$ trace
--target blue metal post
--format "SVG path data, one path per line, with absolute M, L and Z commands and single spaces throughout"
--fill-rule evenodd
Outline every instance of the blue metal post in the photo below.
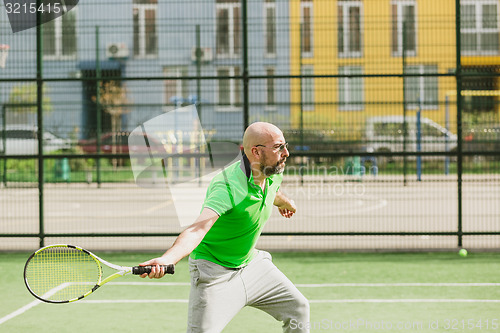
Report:
M 450 96 L 446 95 L 445 100 L 445 127 L 449 132 L 449 97 Z M 449 175 L 450 156 L 446 156 L 445 159 L 445 175 Z M 449 138 L 448 133 L 445 138 L 445 151 L 448 152 L 449 150 Z
M 421 152 L 421 112 L 422 102 L 420 98 L 419 100 L 419 107 L 417 111 L 416 118 L 417 116 L 416 123 L 416 140 L 417 138 L 416 146 L 417 152 Z M 417 155 L 417 166 L 416 164 L 417 170 L 417 180 L 421 182 L 421 172 L 422 174 L 421 165 L 421 155 Z

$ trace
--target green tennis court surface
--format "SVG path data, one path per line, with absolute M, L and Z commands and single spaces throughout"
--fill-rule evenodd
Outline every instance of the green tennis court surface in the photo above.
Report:
M 273 255 L 275 264 L 291 279 L 311 302 L 311 322 L 295 325 L 310 325 L 312 332 L 407 332 L 500 332 L 500 253 L 473 253 L 464 259 L 453 253 L 400 253 L 396 254 L 340 253 L 278 253 Z M 151 330 L 165 332 L 184 332 L 186 327 L 189 284 L 187 261 L 183 260 L 176 268 L 176 274 L 160 280 L 141 279 L 135 276 L 128 276 L 106 285 L 82 301 L 63 305 L 47 304 L 36 301 L 25 288 L 22 275 L 25 261 L 29 253 L 2 254 L 0 256 L 1 281 L 0 316 L 0 332 L 133 332 Z M 223 332 L 266 332 L 281 332 L 281 325 L 268 315 L 252 308 L 244 308 Z M 139 254 L 95 253 L 114 264 L 133 265 L 150 258 L 153 254 L 143 253 Z

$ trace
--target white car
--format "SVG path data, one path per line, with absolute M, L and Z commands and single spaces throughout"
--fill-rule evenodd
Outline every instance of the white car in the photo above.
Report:
M 24 125 L 8 125 L 5 129 L 5 133 L 3 133 L 3 129 L 0 125 L 0 153 L 7 155 L 36 155 L 38 152 L 37 128 Z M 64 139 L 59 137 L 48 131 L 43 131 L 44 153 L 48 153 L 63 149 L 67 149 L 71 147 L 71 143 L 69 139 Z M 5 136 L 5 143 L 2 141 Z
M 415 116 L 410 116 L 406 117 L 407 126 L 406 152 L 440 152 L 453 151 L 457 145 L 457 136 L 429 118 L 421 117 L 420 133 L 418 133 L 417 126 L 417 121 Z M 382 116 L 378 117 L 371 117 L 366 120 L 366 134 L 367 150 L 370 152 L 403 152 L 404 116 Z M 417 149 L 417 135 L 420 137 L 420 150 Z

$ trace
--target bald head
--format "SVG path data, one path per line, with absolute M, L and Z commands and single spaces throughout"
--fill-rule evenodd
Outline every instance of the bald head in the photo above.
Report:
M 283 134 L 279 128 L 274 125 L 270 123 L 264 122 L 255 122 L 248 126 L 244 134 L 243 139 L 243 146 L 247 155 L 251 150 L 251 148 L 257 145 L 265 145 L 272 142 L 278 138 L 282 138 Z

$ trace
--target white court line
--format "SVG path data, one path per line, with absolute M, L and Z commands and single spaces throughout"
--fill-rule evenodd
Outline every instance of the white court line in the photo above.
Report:
M 132 286 L 190 286 L 190 283 L 186 283 L 180 282 L 182 283 L 168 282 L 109 282 L 111 283 L 107 283 L 107 285 L 111 285 Z
M 301 288 L 316 288 L 339 287 L 499 287 L 500 283 L 327 283 L 323 284 L 295 284 L 296 287 Z M 136 286 L 190 286 L 190 283 L 158 282 L 110 282 L 109 285 Z
M 326 283 L 324 284 L 295 284 L 299 288 L 316 288 L 339 287 L 499 287 L 500 283 Z M 330 300 L 310 300 L 310 303 L 500 303 L 500 300 L 480 299 L 344 299 Z M 188 299 L 161 299 L 157 300 L 83 300 L 78 303 L 152 303 L 187 303 Z M 158 282 L 110 282 L 109 285 L 126 286 L 190 286 L 190 283 Z M 0 319 L 0 324 L 21 314 L 41 303 L 39 300 L 36 300 L 1 318 Z M 47 292 L 43 297 L 49 297 L 70 284 L 65 283 Z
M 114 304 L 127 303 L 188 303 L 188 299 L 157 299 L 153 300 L 150 299 L 146 300 L 83 300 L 77 303 L 83 304 L 81 303 L 107 304 L 110 303 Z
M 148 215 L 150 215 L 154 212 L 170 205 L 174 203 L 173 202 L 172 200 L 168 200 L 166 201 L 154 206 L 142 211 L 144 213 Z M 139 212 L 141 215 L 142 217 L 142 214 L 143 213 Z
M 340 299 L 336 300 L 310 300 L 309 303 L 500 303 L 500 300 L 488 299 Z
M 43 302 L 37 299 L 13 312 L 1 318 L 0 319 L 0 325 L 9 320 L 17 316 L 22 314 L 32 308 L 42 303 Z M 41 297 L 43 298 L 48 298 L 56 293 L 70 285 L 70 283 L 64 283 L 50 290 Z
M 310 303 L 500 303 L 500 300 L 484 299 L 337 299 L 333 300 L 329 299 L 323 300 L 309 300 Z M 80 304 L 84 303 L 99 304 L 107 304 L 111 303 L 114 304 L 127 303 L 131 304 L 136 303 L 188 303 L 188 299 L 159 299 L 155 300 L 83 300 L 79 302 Z
M 22 314 L 32 308 L 43 302 L 36 300 L 35 300 L 30 303 L 9 314 L 1 318 L 0 319 L 0 325 L 9 320 L 17 316 Z
M 301 288 L 314 288 L 337 287 L 496 287 L 500 286 L 500 283 L 329 283 L 324 284 L 295 284 L 296 287 Z

